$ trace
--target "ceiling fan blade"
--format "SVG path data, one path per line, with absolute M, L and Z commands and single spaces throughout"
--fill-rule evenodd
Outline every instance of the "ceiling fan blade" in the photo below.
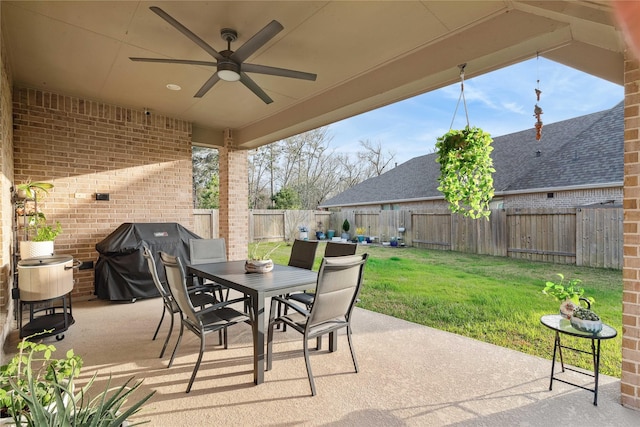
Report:
M 217 62 L 206 61 L 186 60 L 176 59 L 154 58 L 150 58 L 130 57 L 129 59 L 133 61 L 141 62 L 164 63 L 186 64 L 193 65 L 217 66 Z
M 150 9 L 159 16 L 183 34 L 195 43 L 212 56 L 217 59 L 222 59 L 222 57 L 217 51 L 191 31 L 175 19 L 160 8 L 156 6 L 151 6 Z
M 220 79 L 217 74 L 217 72 L 210 77 L 198 91 L 194 96 L 196 98 L 200 98 L 204 96 Z
M 315 81 L 317 76 L 316 74 L 309 73 L 287 69 L 254 64 L 243 63 L 241 66 L 242 71 L 263 74 L 285 77 L 301 79 Z
M 260 98 L 267 104 L 274 102 L 253 80 L 243 72 L 240 73 L 241 76 L 240 81 L 255 94 Z
M 230 58 L 236 62 L 241 63 L 249 57 L 256 51 L 270 40 L 277 34 L 285 28 L 277 21 L 273 20 L 252 37 L 232 54 Z

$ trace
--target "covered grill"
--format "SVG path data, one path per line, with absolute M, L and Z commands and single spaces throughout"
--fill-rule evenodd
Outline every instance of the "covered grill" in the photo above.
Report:
M 133 301 L 138 298 L 145 298 L 154 297 L 159 295 L 154 284 L 145 259 L 143 255 L 143 245 L 149 247 L 154 255 L 161 251 L 179 256 L 185 263 L 189 263 L 189 240 L 201 238 L 178 223 L 124 223 L 95 246 L 99 256 L 95 268 L 94 294 L 99 298 L 117 301 Z M 159 263 L 157 269 L 161 280 L 164 280 L 164 270 Z

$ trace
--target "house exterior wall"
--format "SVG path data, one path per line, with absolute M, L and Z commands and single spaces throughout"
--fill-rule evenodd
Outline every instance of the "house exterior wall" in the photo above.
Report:
M 143 111 L 27 88 L 14 89 L 13 106 L 14 130 L 15 183 L 19 183 L 27 180 L 52 182 L 55 186 L 38 205 L 50 221 L 60 221 L 64 232 L 56 238 L 56 253 L 68 254 L 81 261 L 97 261 L 98 255 L 94 246 L 121 224 L 127 222 L 177 222 L 190 229 L 193 225 L 191 138 L 191 123 L 157 115 L 145 115 Z M 88 298 L 94 294 L 93 269 L 75 271 L 74 297 Z M 95 201 L 95 192 L 109 193 L 110 201 Z
M 518 194 L 502 196 L 496 196 L 495 200 L 502 203 L 501 208 L 571 208 L 601 203 L 610 203 L 621 206 L 623 198 L 623 188 L 621 187 L 560 191 L 552 192 L 553 196 L 552 198 L 548 196 L 549 192 Z M 417 211 L 415 210 L 442 209 L 448 209 L 448 204 L 443 200 L 428 200 L 430 201 L 408 202 L 393 204 L 399 209 Z M 344 206 L 339 209 L 343 210 L 374 211 L 379 211 L 382 205 L 378 204 L 372 205 L 360 205 Z
M 503 196 L 504 208 L 570 208 L 595 204 L 600 203 L 610 203 L 621 206 L 623 197 L 623 191 L 622 187 L 593 189 L 532 193 Z M 548 197 L 549 193 L 553 194 L 553 197 Z
M 4 343 L 6 335 L 12 330 L 13 322 L 9 321 L 13 306 L 10 291 L 13 286 L 13 278 L 11 272 L 11 259 L 12 255 L 11 246 L 11 231 L 13 220 L 13 213 L 10 190 L 13 179 L 13 151 L 12 140 L 13 136 L 12 115 L 12 85 L 11 72 L 7 65 L 6 50 L 3 44 L 2 34 L 0 30 L 0 192 L 0 311 L 0 342 Z M 0 360 L 3 360 L 3 351 L 0 347 Z
M 640 69 L 639 60 L 627 59 L 625 63 L 625 97 L 624 120 L 625 128 L 624 137 L 625 141 L 624 164 L 624 234 L 623 299 L 622 363 L 621 394 L 622 404 L 640 410 L 640 203 Z

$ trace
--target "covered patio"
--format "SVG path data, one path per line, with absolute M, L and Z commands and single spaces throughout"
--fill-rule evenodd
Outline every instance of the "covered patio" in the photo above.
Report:
M 95 245 L 123 222 L 179 222 L 189 229 L 193 223 L 191 168 L 192 145 L 216 147 L 220 154 L 220 236 L 226 238 L 229 259 L 245 259 L 248 241 L 247 150 L 453 83 L 459 80 L 459 65 L 465 62 L 467 79 L 539 55 L 625 86 L 625 228 L 623 381 L 603 381 L 602 404 L 595 410 L 583 392 L 563 389 L 545 392 L 547 362 L 470 341 L 400 322 L 395 334 L 381 333 L 392 320 L 366 322 L 357 338 L 364 372 L 377 376 L 355 375 L 362 383 L 355 388 L 323 387 L 325 381 L 345 378 L 340 363 L 328 363 L 318 382 L 320 396 L 311 402 L 316 410 L 333 407 L 321 403 L 333 393 L 344 393 L 327 416 L 327 422 L 353 424 L 351 416 L 398 417 L 408 425 L 425 416 L 424 423 L 484 423 L 470 414 L 482 413 L 490 421 L 501 414 L 529 413 L 520 423 L 554 413 L 549 397 L 558 402 L 557 412 L 570 407 L 572 416 L 592 421 L 608 415 L 603 408 L 640 407 L 640 291 L 639 188 L 640 69 L 637 60 L 627 51 L 609 1 L 572 1 L 540 2 L 500 0 L 459 2 L 420 1 L 394 2 L 303 1 L 297 2 L 93 2 L 1 1 L 0 82 L 1 216 L 0 339 L 16 332 L 12 298 L 14 249 L 12 186 L 27 180 L 52 182 L 56 187 L 41 205 L 50 220 L 60 220 L 64 233 L 56 242 L 56 252 L 85 261 L 96 261 Z M 144 338 L 158 317 L 140 308 L 154 302 L 144 301 L 124 335 L 116 325 L 131 307 L 87 301 L 66 341 L 87 359 L 87 373 L 90 366 L 157 379 L 159 389 L 176 400 L 155 398 L 169 418 L 191 406 L 219 410 L 200 414 L 198 421 L 221 413 L 238 421 L 241 413 L 275 417 L 269 424 L 316 423 L 305 415 L 309 399 L 291 399 L 286 386 L 251 387 L 250 381 L 238 382 L 233 370 L 246 368 L 244 356 L 232 347 L 221 363 L 227 371 L 210 375 L 230 382 L 182 399 L 182 381 L 164 377 L 166 371 Z M 210 55 L 149 9 L 157 5 L 217 49 L 225 49 L 219 30 L 231 27 L 238 31 L 237 49 L 274 18 L 285 28 L 248 58 L 252 63 L 316 73 L 316 82 L 256 74 L 250 76 L 275 102 L 267 104 L 237 82 L 218 82 L 204 97 L 193 97 L 213 73 L 209 65 L 136 63 L 130 56 L 212 61 Z M 76 272 L 74 296 L 78 302 L 93 297 L 93 270 Z M 247 401 L 266 406 L 284 393 L 283 401 L 263 411 L 242 411 Z M 214 408 L 206 405 L 237 394 L 236 399 Z M 297 381 L 295 396 L 305 396 L 304 381 Z M 183 91 L 167 91 L 166 84 L 179 84 Z M 370 327 L 380 328 L 375 340 L 369 340 Z M 109 193 L 110 200 L 96 200 L 95 193 Z M 100 346 L 117 344 L 116 355 Z M 430 388 L 434 376 L 446 385 Z M 366 370 L 367 363 L 379 363 L 380 368 Z M 386 345 L 377 345 L 382 336 L 392 340 Z M 113 340 L 102 339 L 103 333 L 114 333 Z M 578 406 L 584 396 L 585 409 L 573 411 Z M 274 376 L 283 375 L 276 362 Z M 294 382 L 284 378 L 270 384 Z M 475 366 L 478 371 L 465 371 L 465 366 Z M 394 393 L 402 398 L 389 404 Z
M 186 395 L 185 389 L 195 361 L 199 341 L 193 334 L 186 332 L 174 365 L 167 370 L 169 353 L 162 360 L 158 357 L 167 328 L 166 322 L 157 341 L 151 341 L 161 310 L 161 299 L 149 299 L 130 304 L 114 304 L 97 300 L 85 301 L 74 306 L 75 324 L 60 342 L 49 339 L 57 348 L 59 358 L 71 348 L 85 360 L 81 379 L 87 379 L 95 372 L 99 372 L 100 386 L 110 374 L 117 386 L 132 376 L 145 381 L 139 397 L 153 389 L 157 392 L 136 420 L 150 420 L 153 426 L 211 425 L 228 426 L 355 426 L 525 425 L 637 426 L 639 413 L 621 405 L 619 397 L 620 379 L 601 376 L 598 405 L 594 407 L 592 393 L 555 381 L 552 392 L 548 390 L 551 361 L 360 309 L 354 313 L 354 344 L 361 372 L 354 373 L 345 335 L 340 333 L 337 352 L 329 353 L 327 349 L 312 353 L 311 359 L 318 395 L 311 398 L 299 333 L 275 332 L 273 369 L 265 373 L 265 382 L 257 386 L 253 384 L 251 332 L 249 325 L 236 325 L 229 330 L 229 349 L 223 350 L 212 335 L 192 391 Z M 11 352 L 18 337 L 13 333 L 4 348 Z M 571 379 L 588 385 L 588 378 L 569 373 Z M 548 330 L 550 353 L 553 336 Z M 175 343 L 175 334 L 169 346 Z

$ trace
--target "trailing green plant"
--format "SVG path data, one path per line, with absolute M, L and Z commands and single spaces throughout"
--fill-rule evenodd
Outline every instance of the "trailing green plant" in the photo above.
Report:
M 62 231 L 61 224 L 57 221 L 53 224 L 48 224 L 45 215 L 39 212 L 37 214 L 30 216 L 27 227 L 30 238 L 30 240 L 37 242 L 48 241 L 53 241 Z
M 590 304 L 594 304 L 595 299 L 591 297 L 585 297 L 584 295 L 585 289 L 578 285 L 583 282 L 579 279 L 572 279 L 565 283 L 565 278 L 563 274 L 557 273 L 560 279 L 560 282 L 546 281 L 545 286 L 542 291 L 542 293 L 553 297 L 559 301 L 563 301 L 569 299 L 577 306 L 580 304 L 580 298 L 584 298 L 588 300 Z
M 111 377 L 109 377 L 105 388 L 91 398 L 92 391 L 97 375 L 93 375 L 89 382 L 76 393 L 74 383 L 80 371 L 82 360 L 70 350 L 65 359 L 57 360 L 51 358 L 51 354 L 56 350 L 54 346 L 34 343 L 25 339 L 19 346 L 19 352 L 2 376 L 5 401 L 9 402 L 8 411 L 16 426 L 63 426 L 119 427 L 131 416 L 140 411 L 142 406 L 152 397 L 155 392 L 151 392 L 124 410 L 124 406 L 131 395 L 140 388 L 142 380 L 131 385 L 132 377 L 121 386 L 111 387 Z M 44 367 L 37 367 L 33 364 L 43 361 Z M 140 422 L 132 425 L 145 423 Z
M 490 154 L 493 149 L 491 136 L 480 128 L 467 126 L 461 130 L 451 130 L 437 140 L 436 147 L 438 154 L 437 161 L 440 165 L 440 173 L 438 190 L 442 192 L 452 212 L 461 214 L 475 219 L 483 217 L 487 218 L 490 214 L 489 203 L 493 197 L 494 191 L 492 173 L 495 172 Z
M 53 402 L 57 383 L 65 382 L 79 373 L 83 360 L 69 349 L 64 359 L 51 359 L 52 353 L 56 350 L 54 346 L 30 341 L 33 336 L 24 339 L 18 345 L 18 354 L 7 364 L 0 367 L 0 411 L 4 417 L 9 416 L 18 416 L 24 414 L 28 407 L 28 401 L 22 396 L 27 395 L 30 401 L 37 402 L 44 407 L 50 406 Z

